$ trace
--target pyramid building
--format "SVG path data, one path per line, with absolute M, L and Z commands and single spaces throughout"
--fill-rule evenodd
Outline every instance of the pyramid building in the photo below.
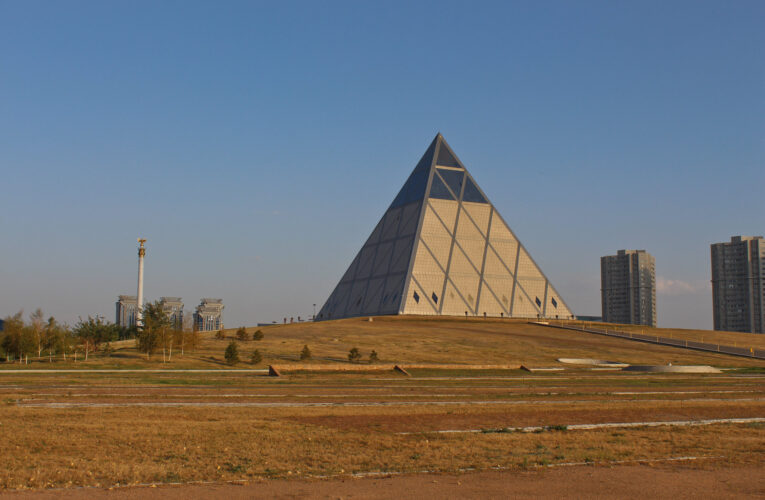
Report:
M 359 316 L 408 314 L 421 315 L 471 316 L 538 318 L 573 318 L 572 312 L 482 191 L 440 134 L 432 142 L 316 317 L 317 321 Z

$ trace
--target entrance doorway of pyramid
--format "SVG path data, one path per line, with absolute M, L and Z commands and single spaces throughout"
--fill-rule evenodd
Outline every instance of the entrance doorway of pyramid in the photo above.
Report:
M 469 316 L 508 318 L 573 318 L 572 312 L 439 132 L 434 139 L 364 244 L 315 318 L 319 321 L 361 316 L 412 314 L 420 315 Z

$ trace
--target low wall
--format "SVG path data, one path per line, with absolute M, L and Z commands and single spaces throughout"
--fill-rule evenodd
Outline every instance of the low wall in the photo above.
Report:
M 625 363 L 604 360 L 600 360 L 587 358 L 558 358 L 557 361 L 567 364 L 587 365 L 591 365 L 601 367 L 617 368 L 621 368 L 629 366 L 629 364 Z
M 718 369 L 711 366 L 703 365 L 632 365 L 622 369 L 622 371 L 637 372 L 660 373 L 714 373 L 718 374 L 722 372 Z
M 288 372 L 359 372 L 382 371 L 392 371 L 400 368 L 404 370 L 417 369 L 456 370 L 516 370 L 521 368 L 521 364 L 503 365 L 472 365 L 450 364 L 430 364 L 426 363 L 412 364 L 346 364 L 335 363 L 331 364 L 286 364 L 270 365 L 269 370 L 272 375 L 276 375 Z

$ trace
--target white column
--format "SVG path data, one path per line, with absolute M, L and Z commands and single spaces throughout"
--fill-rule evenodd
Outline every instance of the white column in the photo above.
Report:
M 136 324 L 139 328 L 143 326 L 143 285 L 144 263 L 145 250 L 144 245 L 146 240 L 139 238 L 138 241 L 140 245 L 138 252 L 139 259 L 138 264 L 138 274 L 137 297 Z

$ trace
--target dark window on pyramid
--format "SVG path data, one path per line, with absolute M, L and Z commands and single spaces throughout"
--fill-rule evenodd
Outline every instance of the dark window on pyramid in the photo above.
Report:
M 445 144 L 441 144 L 438 155 L 437 159 L 436 164 L 441 166 L 456 167 L 460 167 L 459 163 L 453 155 L 449 151 Z
M 450 193 L 446 186 L 440 178 L 434 174 L 429 196 L 432 198 L 441 199 L 454 200 L 454 197 Z
M 434 291 L 432 294 L 432 299 L 437 305 L 438 301 L 438 297 Z
M 557 308 L 557 302 L 553 297 L 551 300 L 552 305 L 556 308 Z
M 406 184 L 401 190 L 391 206 L 392 208 L 404 205 L 416 201 L 420 200 L 424 197 L 428 176 L 428 169 L 421 169 L 423 170 L 413 172 Z
M 419 298 L 420 298 L 416 291 L 413 293 L 413 297 L 416 303 L 419 303 Z
M 460 171 L 441 169 L 437 169 L 437 172 L 440 174 L 444 181 L 456 196 L 459 197 L 462 190 L 462 185 L 464 177 L 464 173 Z
M 537 297 L 535 297 L 535 301 L 537 305 L 537 306 L 541 307 L 542 304 L 539 298 Z
M 465 187 L 463 196 L 462 201 L 470 202 L 483 203 L 488 203 L 470 178 L 468 178 Z

